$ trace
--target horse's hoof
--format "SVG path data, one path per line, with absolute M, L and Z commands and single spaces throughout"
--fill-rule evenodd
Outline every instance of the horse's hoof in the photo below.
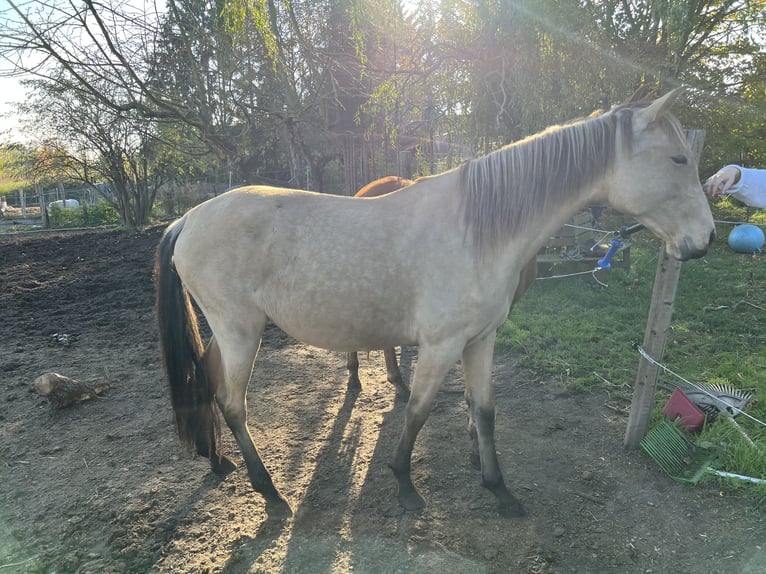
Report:
M 518 500 L 514 499 L 514 500 L 499 504 L 498 509 L 500 515 L 505 518 L 519 518 L 524 517 L 528 514 L 526 511 Z
M 425 500 L 414 490 L 405 494 L 399 493 L 398 499 L 400 506 L 409 512 L 418 512 L 424 509 L 426 505 Z
M 498 510 L 501 516 L 506 517 L 521 517 L 526 516 L 526 512 L 523 507 L 520 501 L 509 491 L 504 483 L 502 480 L 490 482 L 483 481 L 483 486 L 489 490 L 497 497 L 498 503 Z
M 269 521 L 283 521 L 288 519 L 293 516 L 293 511 L 289 504 L 283 499 L 280 499 L 272 501 L 267 500 L 265 508 L 267 515 Z
M 233 461 L 227 457 L 223 455 L 219 457 L 214 457 L 211 461 L 211 468 L 213 472 L 217 475 L 221 476 L 225 476 L 231 473 L 237 469 L 237 465 Z

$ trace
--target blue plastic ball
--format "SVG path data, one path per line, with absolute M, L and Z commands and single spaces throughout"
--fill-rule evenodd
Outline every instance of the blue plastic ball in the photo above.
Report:
M 732 250 L 738 253 L 754 253 L 759 251 L 764 244 L 765 238 L 764 233 L 759 226 L 748 224 L 743 224 L 735 227 L 730 233 L 728 239 L 728 243 Z

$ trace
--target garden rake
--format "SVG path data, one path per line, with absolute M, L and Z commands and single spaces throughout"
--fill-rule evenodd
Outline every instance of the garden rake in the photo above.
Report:
M 660 467 L 672 479 L 683 483 L 696 485 L 705 475 L 710 475 L 727 478 L 733 478 L 759 484 L 766 484 L 766 480 L 718 470 L 713 467 L 722 449 L 710 442 L 703 442 L 698 445 L 693 442 L 675 425 L 664 418 L 640 443 L 642 448 Z

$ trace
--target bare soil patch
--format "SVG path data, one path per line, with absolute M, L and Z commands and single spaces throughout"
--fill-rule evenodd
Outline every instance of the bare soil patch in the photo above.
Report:
M 497 444 L 508 484 L 526 506 L 529 517 L 509 520 L 497 516 L 494 497 L 480 486 L 480 476 L 469 463 L 460 366 L 456 366 L 445 381 L 433 412 L 416 445 L 413 479 L 429 502 L 422 514 L 405 513 L 397 506 L 395 481 L 387 467 L 403 424 L 403 407 L 386 381 L 381 352 L 361 357 L 362 394 L 347 396 L 344 356 L 300 345 L 273 326 L 267 330 L 249 393 L 250 426 L 273 476 L 296 510 L 295 517 L 283 524 L 267 523 L 261 498 L 252 492 L 243 468 L 221 481 L 210 473 L 207 462 L 186 452 L 175 437 L 169 401 L 160 363 L 153 312 L 152 259 L 162 228 L 139 232 L 114 231 L 22 234 L 0 237 L 0 572 L 113 573 L 172 572 L 386 572 L 653 573 L 704 572 L 749 574 L 766 572 L 766 538 L 763 521 L 745 492 L 714 481 L 693 488 L 670 482 L 643 453 L 621 448 L 626 418 L 609 406 L 607 393 L 574 394 L 555 382 L 541 382 L 502 353 L 496 358 Z M 35 377 L 50 370 L 89 383 L 109 382 L 112 386 L 103 396 L 56 411 L 31 388 Z M 405 349 L 402 360 L 407 377 L 416 361 L 416 350 Z M 226 450 L 240 460 L 231 436 L 225 432 Z

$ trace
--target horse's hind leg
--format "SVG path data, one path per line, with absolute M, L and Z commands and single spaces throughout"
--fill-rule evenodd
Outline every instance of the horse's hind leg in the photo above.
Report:
M 197 453 L 202 456 L 209 458 L 213 472 L 219 475 L 226 475 L 236 470 L 237 466 L 233 461 L 218 451 L 216 426 L 219 422 L 213 419 L 216 415 L 214 409 L 206 409 L 198 415 L 204 420 L 200 420 L 195 436 L 195 445 Z M 220 350 L 214 336 L 206 347 L 203 357 L 203 368 L 214 390 L 221 379 Z
M 510 492 L 507 488 L 500 469 L 495 447 L 494 431 L 495 423 L 495 401 L 491 378 L 492 359 L 495 340 L 495 336 L 488 336 L 483 339 L 474 342 L 464 349 L 462 358 L 466 385 L 466 397 L 469 403 L 470 421 L 469 425 L 477 440 L 483 485 L 498 497 L 499 511 L 503 516 L 523 516 L 525 512 L 520 502 Z
M 349 376 L 347 386 L 347 390 L 352 391 L 357 391 L 361 390 L 361 385 L 358 373 L 359 369 L 359 364 L 357 352 L 349 352 L 347 355 L 347 368 L 349 372 Z
M 397 391 L 397 398 L 405 401 L 409 399 L 410 391 L 404 383 L 398 363 L 395 348 L 388 349 L 384 349 L 384 354 L 387 373 L 387 380 L 394 385 Z
M 290 506 L 277 489 L 257 450 L 247 425 L 247 409 L 246 400 L 247 388 L 265 324 L 265 317 L 259 331 L 246 334 L 238 333 L 225 342 L 219 339 L 221 358 L 221 378 L 217 387 L 216 399 L 227 423 L 232 432 L 244 458 L 252 488 L 263 496 L 266 502 L 266 511 L 270 519 L 283 519 L 293 514 Z

